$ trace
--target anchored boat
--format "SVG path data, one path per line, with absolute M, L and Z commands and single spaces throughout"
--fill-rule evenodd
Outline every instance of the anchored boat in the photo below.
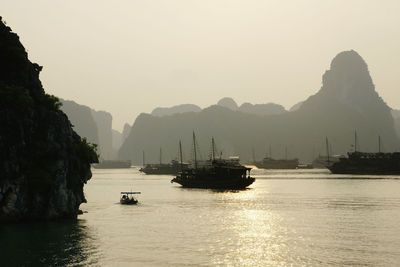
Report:
M 329 157 L 326 166 L 332 173 L 337 174 L 358 174 L 381 175 L 396 175 L 400 174 L 400 152 L 387 153 L 381 152 L 381 139 L 379 135 L 378 140 L 378 153 L 371 153 L 361 152 L 357 151 L 357 133 L 355 132 L 354 148 L 354 152 L 349 152 L 346 157 L 341 157 L 335 162 L 329 162 Z
M 195 134 L 193 132 L 194 156 L 194 164 L 186 169 L 182 168 L 179 174 L 175 178 L 171 180 L 171 183 L 178 183 L 184 187 L 191 188 L 218 189 L 227 190 L 237 190 L 246 188 L 254 182 L 256 179 L 250 176 L 250 172 L 251 168 L 246 167 L 240 164 L 238 158 L 224 159 L 217 159 L 215 156 L 216 154 L 214 138 L 212 138 L 212 156 L 210 160 L 204 161 L 197 161 L 196 140 Z M 182 163 L 182 149 L 181 142 L 179 142 L 179 146 L 181 161 Z
M 253 155 L 253 158 L 254 164 L 257 168 L 266 169 L 294 169 L 298 168 L 299 164 L 299 160 L 297 158 L 293 159 L 288 159 L 287 157 L 288 151 L 287 153 L 287 149 L 285 146 L 285 159 L 276 159 L 272 158 L 271 149 L 271 145 L 269 151 L 269 156 L 267 156 L 261 161 L 256 162 Z
M 145 173 L 145 174 L 160 175 L 177 175 L 179 171 L 182 167 L 186 169 L 188 165 L 187 163 L 183 163 L 179 164 L 180 163 L 176 160 L 172 160 L 171 163 L 162 163 L 162 151 L 160 147 L 160 156 L 159 163 L 157 164 L 145 164 L 145 155 L 143 150 L 143 167 L 138 171 Z
M 113 169 L 126 168 L 130 168 L 131 166 L 131 161 L 129 160 L 104 160 L 97 164 L 93 164 L 92 166 L 97 169 Z

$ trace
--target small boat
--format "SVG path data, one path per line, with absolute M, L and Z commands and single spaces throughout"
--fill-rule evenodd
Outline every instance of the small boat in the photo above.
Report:
M 141 194 L 141 192 L 121 192 L 121 194 L 120 203 L 123 204 L 129 205 L 133 204 L 137 204 L 138 202 L 138 200 L 132 195 L 137 194 Z

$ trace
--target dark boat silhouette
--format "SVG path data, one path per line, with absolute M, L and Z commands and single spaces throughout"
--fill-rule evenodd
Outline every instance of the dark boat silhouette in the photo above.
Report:
M 111 169 L 126 168 L 130 168 L 131 166 L 131 161 L 129 160 L 104 160 L 97 164 L 93 164 L 92 166 L 97 169 Z
M 137 204 L 138 202 L 138 200 L 132 195 L 137 194 L 141 194 L 141 192 L 121 192 L 120 203 L 120 204 L 129 205 Z
M 355 147 L 354 152 L 349 152 L 346 157 L 341 157 L 335 162 L 329 162 L 329 157 L 326 166 L 332 173 L 337 174 L 357 174 L 380 175 L 395 175 L 400 174 L 400 152 L 389 153 L 385 153 L 381 152 L 381 145 L 380 136 L 378 140 L 379 144 L 379 148 L 377 153 L 371 153 L 361 152 L 357 151 L 357 134 L 355 131 Z
M 181 163 L 180 165 L 178 161 L 172 159 L 171 163 L 167 164 L 147 164 L 138 171 L 140 171 L 146 174 L 161 175 L 176 175 L 178 174 L 180 169 L 181 169 Z M 184 163 L 183 165 L 186 167 L 183 168 L 187 168 L 186 166 L 189 165 Z
M 145 173 L 145 174 L 158 175 L 177 175 L 179 171 L 183 168 L 186 169 L 188 165 L 187 163 L 180 163 L 176 160 L 172 160 L 171 163 L 162 163 L 162 151 L 160 147 L 160 162 L 157 164 L 145 164 L 145 155 L 143 150 L 143 167 L 138 171 Z
M 395 175 L 400 174 L 400 152 L 388 153 L 376 153 L 354 152 L 350 152 L 347 157 L 343 157 L 339 158 L 339 161 L 327 166 L 330 171 L 335 174 L 360 174 L 383 175 Z
M 275 159 L 267 157 L 262 160 L 262 161 L 254 163 L 257 168 L 268 169 L 295 169 L 298 167 L 299 163 L 298 159 Z
M 238 190 L 246 188 L 254 182 L 256 178 L 250 177 L 250 172 L 251 168 L 246 167 L 240 164 L 238 158 L 224 159 L 215 159 L 215 145 L 213 137 L 212 140 L 212 156 L 210 160 L 204 161 L 197 161 L 196 142 L 195 134 L 193 132 L 194 156 L 194 164 L 186 169 L 182 169 L 178 175 L 173 180 L 172 178 L 171 183 L 178 183 L 184 187 L 191 188 L 216 189 L 225 190 Z M 182 161 L 182 153 L 181 142 L 179 142 L 180 150 L 180 156 Z
M 320 155 L 316 158 L 313 160 L 312 164 L 314 168 L 327 168 L 334 163 L 339 161 L 340 155 L 332 156 L 330 154 L 330 147 L 328 139 L 328 137 L 327 136 L 325 140 L 326 142 L 326 155 Z
M 285 159 L 273 159 L 271 155 L 271 146 L 270 149 L 269 156 L 267 156 L 261 161 L 255 161 L 254 164 L 257 168 L 268 169 L 294 169 L 298 168 L 299 164 L 299 160 L 297 158 L 293 159 L 287 159 L 287 148 L 285 148 Z

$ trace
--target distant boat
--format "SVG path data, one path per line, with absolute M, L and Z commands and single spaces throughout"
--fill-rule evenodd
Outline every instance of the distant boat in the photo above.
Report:
M 142 169 L 141 167 L 140 171 L 146 174 L 161 175 L 177 175 L 179 171 L 182 166 L 186 169 L 188 167 L 188 163 L 183 163 L 182 165 L 176 160 L 172 160 L 171 163 L 167 164 L 146 164 Z
M 97 164 L 93 164 L 92 166 L 97 169 L 111 169 L 126 168 L 130 168 L 131 166 L 131 161 L 129 160 L 104 160 Z
M 138 202 L 138 200 L 132 195 L 137 194 L 141 194 L 141 192 L 121 192 L 120 204 L 130 205 L 139 203 Z
M 314 168 L 313 164 L 300 164 L 295 168 L 300 169 L 312 169 Z
M 326 155 L 320 155 L 316 158 L 313 160 L 312 164 L 314 167 L 315 168 L 327 168 L 327 166 L 331 165 L 336 162 L 338 162 L 340 157 L 343 157 L 340 155 L 330 155 L 330 147 L 328 139 L 328 137 L 326 137 Z
M 297 168 L 299 164 L 299 160 L 297 158 L 293 159 L 287 159 L 287 148 L 285 148 L 285 159 L 273 159 L 271 156 L 271 146 L 269 156 L 265 157 L 262 161 L 255 161 L 254 164 L 257 168 L 266 169 L 295 169 Z
M 251 168 L 246 167 L 240 164 L 238 158 L 224 159 L 217 159 L 216 157 L 214 140 L 212 137 L 212 156 L 210 160 L 204 161 L 197 161 L 196 140 L 195 134 L 193 132 L 194 160 L 194 164 L 186 169 L 182 169 L 178 175 L 173 180 L 172 178 L 171 183 L 178 183 L 184 187 L 191 188 L 216 189 L 227 190 L 238 190 L 246 188 L 254 182 L 256 178 L 250 177 L 250 172 Z M 182 160 L 182 153 L 181 142 L 180 145 L 180 154 Z
M 171 163 L 162 163 L 162 151 L 160 147 L 160 163 L 156 164 L 145 164 L 144 157 L 144 151 L 143 154 L 143 167 L 138 171 L 145 173 L 145 174 L 160 175 L 177 175 L 180 169 L 182 168 L 186 169 L 188 165 L 187 163 L 180 163 L 176 160 L 172 160 Z
M 388 153 L 384 153 L 380 151 L 381 144 L 380 137 L 378 139 L 379 144 L 379 148 L 377 153 L 371 153 L 361 152 L 357 151 L 357 133 L 355 133 L 355 137 L 354 152 L 349 152 L 346 157 L 340 157 L 337 162 L 334 162 L 325 166 L 333 173 L 336 174 L 358 174 L 381 175 L 396 175 L 400 174 L 400 152 Z
M 298 159 L 274 159 L 267 157 L 262 160 L 262 161 L 254 163 L 257 168 L 268 169 L 295 169 L 298 167 L 299 163 Z

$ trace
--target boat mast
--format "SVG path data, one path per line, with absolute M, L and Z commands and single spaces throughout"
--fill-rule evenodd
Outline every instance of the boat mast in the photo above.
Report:
M 160 146 L 160 156 L 159 160 L 160 162 L 160 166 L 162 163 L 162 149 Z
M 269 146 L 269 158 L 272 159 L 272 152 L 271 143 Z
M 378 152 L 381 153 L 381 139 L 379 134 L 378 139 Z
M 285 146 L 285 160 L 287 160 L 287 146 Z
M 196 144 L 196 139 L 194 131 L 193 132 L 193 139 L 194 153 L 195 169 L 197 169 L 197 159 Z
M 143 166 L 145 166 L 145 153 L 143 149 L 142 154 L 142 158 Z
M 183 172 L 183 162 L 182 149 L 181 140 L 179 140 L 179 148 L 180 158 L 181 172 Z
M 355 145 L 354 143 L 355 148 L 355 152 L 357 152 L 357 133 L 355 130 L 355 136 L 354 134 L 355 141 Z
M 329 152 L 329 144 L 327 136 L 326 138 L 326 145 L 327 159 L 328 163 L 330 161 Z
M 252 153 L 253 163 L 255 163 L 256 162 L 255 157 L 255 150 L 253 146 L 252 148 Z
M 212 137 L 212 161 L 216 160 L 215 159 L 215 144 L 214 137 Z

